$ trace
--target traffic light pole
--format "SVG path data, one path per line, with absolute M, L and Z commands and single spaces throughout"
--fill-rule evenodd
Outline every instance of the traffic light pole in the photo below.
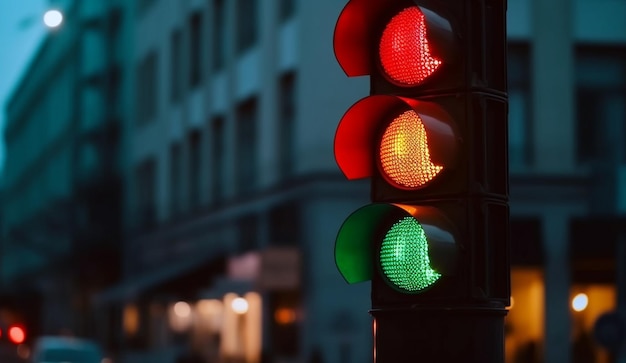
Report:
M 504 363 L 504 318 L 507 312 L 503 306 L 455 306 L 448 307 L 405 309 L 390 310 L 384 309 L 370 311 L 374 318 L 374 355 L 376 363 L 402 363 L 417 362 L 440 363 L 456 362 L 479 363 Z

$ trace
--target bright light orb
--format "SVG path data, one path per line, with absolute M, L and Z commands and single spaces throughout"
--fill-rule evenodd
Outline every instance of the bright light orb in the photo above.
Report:
M 240 314 L 244 314 L 248 311 L 249 307 L 247 300 L 241 297 L 236 297 L 238 298 L 233 299 L 231 303 L 231 307 L 235 313 Z
M 572 303 L 572 307 L 575 311 L 580 312 L 586 309 L 588 305 L 588 297 L 587 295 L 583 293 L 579 293 L 573 298 Z
M 189 317 L 191 313 L 191 309 L 188 303 L 182 301 L 178 301 L 174 306 L 174 313 L 179 317 L 184 318 Z
M 20 344 L 24 342 L 25 338 L 25 333 L 24 331 L 21 327 L 13 326 L 9 328 L 8 333 L 10 340 L 16 344 Z
M 44 15 L 43 20 L 45 25 L 50 28 L 56 28 L 62 24 L 63 20 L 63 15 L 60 11 L 56 10 L 48 10 Z

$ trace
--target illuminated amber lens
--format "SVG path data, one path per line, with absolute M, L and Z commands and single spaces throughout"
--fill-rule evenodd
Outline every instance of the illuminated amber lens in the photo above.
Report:
M 434 178 L 443 168 L 432 163 L 429 152 L 427 136 L 423 122 L 416 112 L 409 110 L 396 117 L 385 130 L 380 145 L 380 160 L 383 171 L 390 180 L 401 186 L 409 188 L 418 188 L 423 186 Z
M 431 56 L 427 36 L 427 30 L 424 15 L 418 7 L 414 6 L 403 10 L 393 17 L 384 29 L 379 47 L 379 54 L 384 71 L 390 78 L 399 83 L 409 86 L 417 86 L 438 69 L 442 61 Z

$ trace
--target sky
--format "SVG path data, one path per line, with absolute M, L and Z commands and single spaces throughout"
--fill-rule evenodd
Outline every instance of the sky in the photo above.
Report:
M 46 29 L 43 23 L 42 18 L 48 4 L 48 0 L 0 0 L 0 56 L 0 129 L 4 130 L 5 114 L 5 105 L 9 97 L 44 37 Z M 0 140 L 0 170 L 4 164 L 4 136 Z

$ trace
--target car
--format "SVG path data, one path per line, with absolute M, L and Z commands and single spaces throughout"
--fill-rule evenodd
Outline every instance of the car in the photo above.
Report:
M 98 344 L 90 340 L 78 338 L 61 336 L 45 336 L 37 339 L 34 345 L 31 357 L 33 363 L 101 363 L 103 359 L 103 354 Z

